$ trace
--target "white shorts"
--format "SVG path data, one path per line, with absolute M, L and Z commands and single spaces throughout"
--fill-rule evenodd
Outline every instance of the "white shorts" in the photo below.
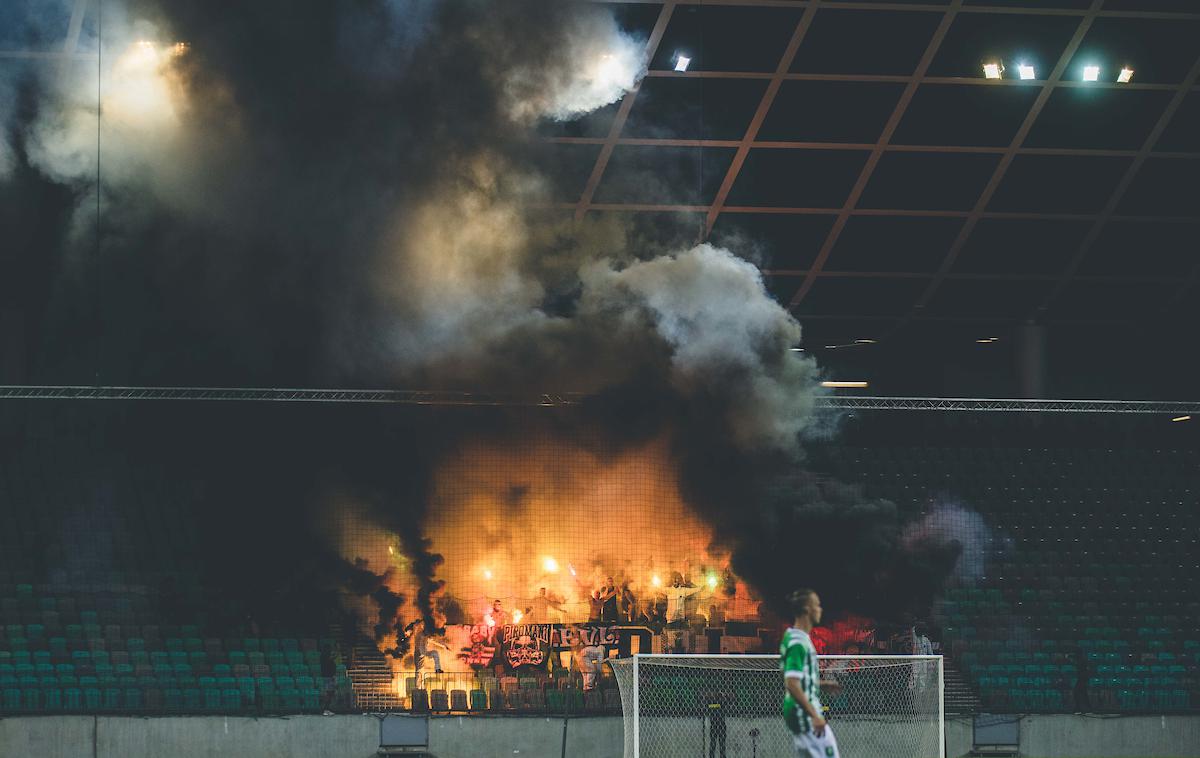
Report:
M 818 737 L 812 732 L 797 735 L 793 737 L 797 755 L 801 758 L 840 758 L 837 742 L 832 730 L 827 723 L 822 736 Z

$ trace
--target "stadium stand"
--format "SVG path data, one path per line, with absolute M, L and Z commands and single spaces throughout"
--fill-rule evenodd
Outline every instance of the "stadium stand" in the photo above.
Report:
M 986 529 L 976 575 L 957 574 L 933 608 L 933 636 L 950 656 L 949 684 L 960 673 L 984 710 L 1021 712 L 1177 712 L 1200 707 L 1200 565 L 1199 459 L 1192 444 L 1162 445 L 1148 421 L 1076 421 L 930 420 L 907 417 L 856 431 L 852 423 L 836 444 L 813 445 L 812 466 L 831 478 L 863 485 L 865 496 L 889 499 L 916 520 L 949 502 L 981 515 Z M 94 422 L 79 421 L 81 430 L 46 424 L 54 434 L 25 433 L 0 472 L 0 711 L 6 713 L 293 713 L 359 709 L 449 713 L 619 713 L 620 698 L 607 668 L 595 691 L 584 692 L 577 672 L 557 669 L 542 677 L 426 675 L 396 690 L 392 665 L 371 641 L 328 624 L 318 630 L 265 620 L 261 629 L 222 612 L 222 601 L 206 585 L 189 480 L 175 469 L 158 472 L 112 452 L 98 458 L 104 440 L 87 436 Z M 107 482 L 101 497 L 84 489 L 89 477 Z
M 997 424 L 979 428 L 973 444 L 948 444 L 944 438 L 918 445 L 848 445 L 827 450 L 827 470 L 834 476 L 863 483 L 869 495 L 890 499 L 911 512 L 928 512 L 938 504 L 962 504 L 981 514 L 988 524 L 980 576 L 959 576 L 933 610 L 946 651 L 977 692 L 985 709 L 1004 712 L 1178 712 L 1200 705 L 1200 593 L 1200 525 L 1198 459 L 1194 449 L 1164 449 L 1142 444 L 1140 434 L 1128 439 L 1122 426 L 1078 424 L 1070 446 L 1051 427 L 1036 446 L 993 437 Z M 995 444 L 979 445 L 980 436 Z

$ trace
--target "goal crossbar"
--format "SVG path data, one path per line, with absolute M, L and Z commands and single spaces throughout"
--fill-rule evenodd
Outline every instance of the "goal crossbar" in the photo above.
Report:
M 642 654 L 610 661 L 620 689 L 625 728 L 625 758 L 667 758 L 698 755 L 723 756 L 730 755 L 769 756 L 794 754 L 793 739 L 782 718 L 784 687 L 777 655 Z M 944 758 L 944 657 L 937 655 L 882 656 L 819 655 L 823 687 L 823 706 L 845 757 L 889 755 L 905 758 Z

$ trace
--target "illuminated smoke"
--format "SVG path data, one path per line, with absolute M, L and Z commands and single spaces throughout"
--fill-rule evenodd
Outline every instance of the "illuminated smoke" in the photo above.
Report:
M 800 327 L 796 320 L 767 294 L 759 269 L 728 251 L 705 244 L 677 254 L 615 267 L 608 260 L 587 265 L 581 272 L 583 287 L 580 311 L 589 316 L 611 318 L 615 328 L 634 331 L 650 327 L 664 340 L 670 352 L 670 382 L 685 396 L 729 398 L 726 420 L 737 442 L 748 451 L 763 448 L 796 452 L 799 436 L 813 418 L 815 363 L 788 350 L 800 340 Z
M 594 111 L 619 99 L 636 85 L 645 73 L 645 43 L 622 32 L 610 14 L 590 9 L 572 14 L 562 29 L 560 38 L 565 57 L 551 66 L 518 65 L 507 71 L 503 90 L 509 101 L 509 110 L 515 120 L 530 121 L 545 117 L 561 121 Z
M 580 483 L 556 483 L 543 445 L 505 459 L 509 469 L 448 500 L 441 476 L 471 468 L 462 451 L 503 458 L 476 427 L 460 418 L 442 421 L 440 447 L 382 451 L 372 465 L 395 477 L 346 496 L 410 563 L 388 575 L 386 550 L 370 554 L 367 568 L 435 627 L 441 578 L 451 593 L 482 594 L 483 567 L 514 583 L 513 594 L 538 583 L 531 567 L 501 567 L 478 533 L 463 534 L 471 551 L 456 549 L 454 514 L 475 507 L 509 515 L 490 535 L 491 543 L 517 545 L 518 534 L 557 535 L 543 552 L 587 582 L 602 565 L 623 567 L 642 585 L 687 560 L 744 563 L 757 587 L 783 592 L 753 560 L 763 543 L 790 554 L 794 547 L 772 531 L 778 503 L 745 486 L 766 464 L 795 466 L 801 437 L 814 424 L 815 366 L 789 349 L 799 342 L 800 325 L 772 299 L 742 250 L 690 244 L 671 221 L 647 231 L 608 217 L 575 223 L 544 208 L 561 198 L 550 150 L 536 136 L 541 121 L 570 119 L 616 101 L 645 75 L 644 42 L 624 31 L 603 4 L 523 0 L 337 0 L 308 4 L 263 0 L 214 13 L 208 0 L 144 0 L 134 5 L 107 2 L 101 96 L 86 71 L 35 77 L 36 103 L 28 115 L 5 114 L 12 163 L 26 162 L 42 181 L 69 188 L 69 207 L 47 210 L 48 223 L 76 230 L 54 255 L 47 286 L 60 287 L 36 357 L 50 383 L 172 384 L 457 387 L 471 390 L 588 392 L 630 400 L 622 412 L 596 422 L 627 452 L 604 460 L 571 450 L 580 482 L 600 485 L 626 471 L 631 482 L 648 481 L 636 457 L 661 463 L 673 476 L 645 509 L 619 502 L 603 517 L 571 509 L 551 525 L 531 524 L 531 509 L 596 497 Z M 603 518 L 641 525 L 624 556 L 595 554 L 577 525 Z M 695 543 L 669 544 L 656 529 L 660 518 L 701 535 Z M 103 223 L 96 219 L 96 108 L 102 107 L 100 177 Z M 530 488 L 502 508 L 497 497 L 523 484 Z M 453 578 L 466 563 L 479 571 L 466 585 Z M 391 595 L 376 598 L 392 623 Z M 795 517 L 788 538 L 803 534 L 803 519 Z M 834 504 L 852 511 L 858 501 L 846 496 Z M 644 177 L 671 186 L 680 176 Z
M 700 520 L 679 495 L 676 473 L 666 440 L 655 440 L 607 455 L 588 450 L 578 435 L 552 436 L 536 433 L 516 439 L 505 437 L 466 444 L 438 467 L 426 527 L 433 549 L 447 558 L 442 572 L 448 591 L 467 605 L 468 613 L 478 618 L 494 598 L 502 599 L 508 611 L 525 609 L 540 587 L 564 601 L 565 618 L 581 622 L 588 617 L 587 596 L 612 576 L 618 585 L 626 583 L 643 599 L 652 588 L 654 576 L 682 575 L 700 586 L 709 574 L 727 568 L 728 556 L 716 546 L 711 527 Z

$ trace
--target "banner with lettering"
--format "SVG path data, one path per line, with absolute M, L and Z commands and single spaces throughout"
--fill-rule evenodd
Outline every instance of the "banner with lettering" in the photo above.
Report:
M 618 628 L 610 626 L 534 624 L 512 624 L 500 626 L 476 625 L 449 625 L 445 631 L 446 645 L 454 655 L 455 662 L 443 661 L 443 668 L 449 671 L 489 669 L 499 665 L 513 671 L 547 666 L 554 648 L 571 648 L 591 646 L 616 647 L 619 642 Z

